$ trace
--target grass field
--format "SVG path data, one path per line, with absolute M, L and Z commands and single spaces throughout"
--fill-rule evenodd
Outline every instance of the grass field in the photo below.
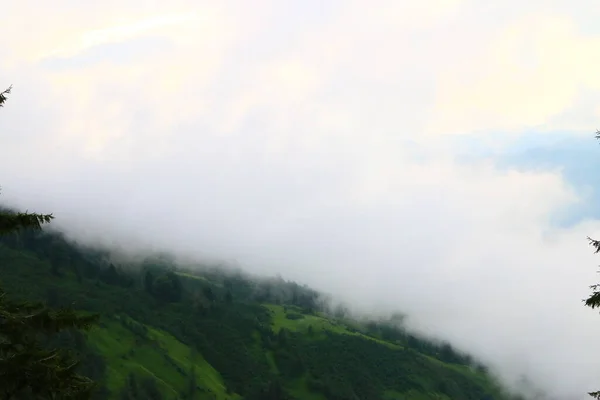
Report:
M 290 306 L 285 307 L 277 305 L 265 304 L 264 306 L 268 308 L 271 312 L 273 317 L 273 329 L 276 333 L 282 328 L 292 331 L 305 333 L 312 327 L 313 332 L 317 334 L 325 331 L 329 331 L 333 333 L 342 334 L 353 335 L 377 342 L 393 349 L 400 349 L 401 346 L 356 332 L 349 330 L 347 326 L 334 320 L 322 316 L 303 314 L 296 307 Z
M 108 368 L 107 375 L 107 387 L 114 394 L 125 385 L 128 375 L 133 374 L 140 378 L 149 377 L 154 377 L 165 399 L 175 399 L 180 391 L 186 390 L 194 374 L 196 384 L 200 389 L 198 399 L 234 400 L 240 397 L 227 395 L 225 391 L 225 386 L 219 373 L 199 355 L 192 352 L 189 347 L 180 342 L 168 333 L 142 325 L 128 317 L 121 316 L 113 318 L 104 318 L 99 325 L 88 333 L 90 344 L 96 348 L 107 361 Z

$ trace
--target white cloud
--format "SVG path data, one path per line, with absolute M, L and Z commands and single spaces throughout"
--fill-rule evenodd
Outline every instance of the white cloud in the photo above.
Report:
M 583 118 L 581 113 L 571 115 L 569 119 L 557 126 L 556 119 L 577 101 L 583 90 L 592 90 L 597 94 L 600 90 L 600 79 L 594 70 L 600 59 L 595 50 L 600 44 L 600 35 L 589 37 L 578 32 L 577 22 L 567 16 L 550 13 L 531 13 L 503 27 L 494 40 L 487 44 L 486 50 L 467 61 L 450 65 L 439 72 L 439 84 L 436 105 L 428 129 L 437 133 L 467 133 L 489 129 L 518 130 L 524 127 L 540 127 L 548 129 L 582 129 L 582 124 L 589 124 L 589 118 Z M 583 129 L 589 129 L 589 125 L 583 125 Z
M 8 56 L 0 75 L 14 78 L 15 90 L 0 119 L 0 182 L 4 188 L 3 198 L 28 208 L 57 213 L 56 224 L 80 235 L 103 236 L 120 243 L 149 242 L 187 253 L 235 259 L 250 269 L 298 279 L 353 301 L 356 306 L 407 309 L 416 328 L 447 338 L 489 360 L 509 379 L 524 372 L 557 395 L 572 396 L 593 389 L 600 366 L 595 358 L 600 319 L 579 303 L 596 277 L 593 256 L 586 246 L 585 236 L 600 232 L 597 222 L 590 221 L 566 231 L 549 226 L 548 216 L 577 199 L 558 172 L 536 173 L 500 172 L 489 162 L 468 167 L 457 164 L 436 133 L 521 129 L 560 120 L 561 127 L 580 128 L 579 118 L 594 108 L 582 103 L 581 89 L 593 98 L 598 89 L 594 53 L 586 53 L 598 40 L 578 30 L 582 16 L 558 16 L 542 2 L 528 4 L 525 17 L 508 7 L 483 12 L 480 3 L 441 1 L 434 7 L 415 2 L 381 2 L 380 7 L 369 7 L 363 2 L 339 3 L 339 8 L 309 2 L 294 6 L 273 2 L 228 8 L 182 1 L 137 8 L 134 0 L 119 9 L 114 4 L 90 9 L 65 1 L 69 8 L 53 3 L 54 18 L 42 18 L 49 8 L 29 16 L 30 2 L 13 8 L 12 14 L 30 17 L 47 35 L 17 35 L 23 28 L 15 19 L 2 21 L 4 29 L 17 40 L 0 42 L 0 50 Z M 172 45 L 125 63 L 109 53 L 100 63 L 61 70 L 47 68 L 40 57 L 64 45 L 76 54 L 89 31 L 103 32 L 94 43 L 113 43 L 136 37 L 162 37 Z M 202 16 L 204 23 L 164 23 L 155 31 L 147 31 L 145 22 L 163 13 L 170 16 Z M 527 67 L 526 55 L 539 50 L 538 67 Z
M 186 13 L 181 15 L 161 15 L 145 18 L 126 25 L 112 27 L 87 31 L 70 44 L 64 45 L 51 51 L 47 54 L 40 57 L 42 59 L 49 57 L 73 57 L 86 50 L 96 46 L 129 40 L 149 33 L 160 32 L 161 28 L 169 27 L 174 25 L 189 24 L 191 23 L 200 24 L 206 23 L 206 21 L 193 14 Z

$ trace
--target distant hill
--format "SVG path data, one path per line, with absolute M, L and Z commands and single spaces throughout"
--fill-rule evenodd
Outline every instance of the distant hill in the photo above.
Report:
M 348 400 L 437 399 L 468 400 L 511 399 L 487 373 L 467 355 L 458 353 L 448 344 L 435 344 L 410 334 L 391 320 L 355 321 L 342 309 L 329 314 L 323 306 L 323 296 L 307 287 L 279 279 L 251 279 L 243 274 L 227 272 L 216 268 L 193 269 L 175 266 L 167 257 L 150 257 L 137 264 L 115 264 L 109 252 L 88 249 L 69 243 L 60 234 L 44 232 L 23 232 L 0 238 L 0 282 L 10 296 L 22 299 L 41 300 L 54 307 L 68 306 L 101 314 L 101 323 L 88 333 L 70 332 L 62 334 L 50 344 L 77 350 L 82 359 L 81 372 L 101 383 L 96 399 L 223 399 L 276 400 L 281 399 Z

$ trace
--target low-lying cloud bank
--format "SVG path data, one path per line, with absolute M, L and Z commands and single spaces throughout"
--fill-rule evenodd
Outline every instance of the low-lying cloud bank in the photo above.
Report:
M 517 382 L 523 374 L 561 399 L 594 388 L 600 366 L 597 360 L 600 318 L 581 303 L 595 279 L 595 259 L 584 237 L 600 232 L 600 224 L 592 220 L 564 230 L 548 223 L 553 212 L 578 199 L 557 173 L 498 171 L 489 162 L 467 167 L 448 161 L 413 161 L 384 146 L 353 153 L 336 153 L 337 145 L 320 153 L 291 151 L 287 156 L 268 161 L 267 154 L 238 147 L 236 159 L 226 158 L 222 150 L 211 156 L 199 157 L 183 143 L 178 154 L 159 163 L 137 163 L 129 170 L 87 163 L 75 164 L 54 176 L 18 180 L 17 175 L 3 174 L 4 200 L 18 206 L 57 214 L 55 225 L 78 239 L 139 249 L 154 247 L 197 258 L 235 262 L 250 272 L 282 276 L 332 294 L 363 312 L 407 312 L 409 327 L 431 336 L 447 340 L 492 364 L 508 382 Z

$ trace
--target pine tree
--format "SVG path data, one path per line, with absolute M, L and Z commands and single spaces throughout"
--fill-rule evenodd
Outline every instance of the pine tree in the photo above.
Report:
M 586 299 L 584 301 L 585 306 L 589 307 L 593 309 L 600 307 L 600 284 L 595 284 L 590 286 L 590 289 L 592 289 L 592 294 Z M 589 244 L 594 248 L 594 253 L 600 253 L 600 240 L 596 240 L 588 237 Z M 600 399 L 600 391 L 596 391 L 587 393 L 592 397 L 596 399 Z M 598 130 L 595 135 L 596 139 L 600 139 L 600 130 Z
M 80 375 L 76 371 L 79 363 L 70 353 L 56 349 L 47 349 L 42 344 L 42 338 L 59 332 L 66 329 L 88 329 L 97 320 L 97 316 L 81 316 L 68 309 L 52 310 L 41 304 L 11 301 L 0 287 L 0 395 L 4 399 L 89 399 L 95 384 L 89 379 Z M 26 229 L 40 230 L 43 224 L 50 222 L 53 218 L 52 214 L 25 213 L 5 211 L 0 211 L 0 234 L 7 234 Z M 11 88 L 0 93 L 0 107 L 4 105 Z

